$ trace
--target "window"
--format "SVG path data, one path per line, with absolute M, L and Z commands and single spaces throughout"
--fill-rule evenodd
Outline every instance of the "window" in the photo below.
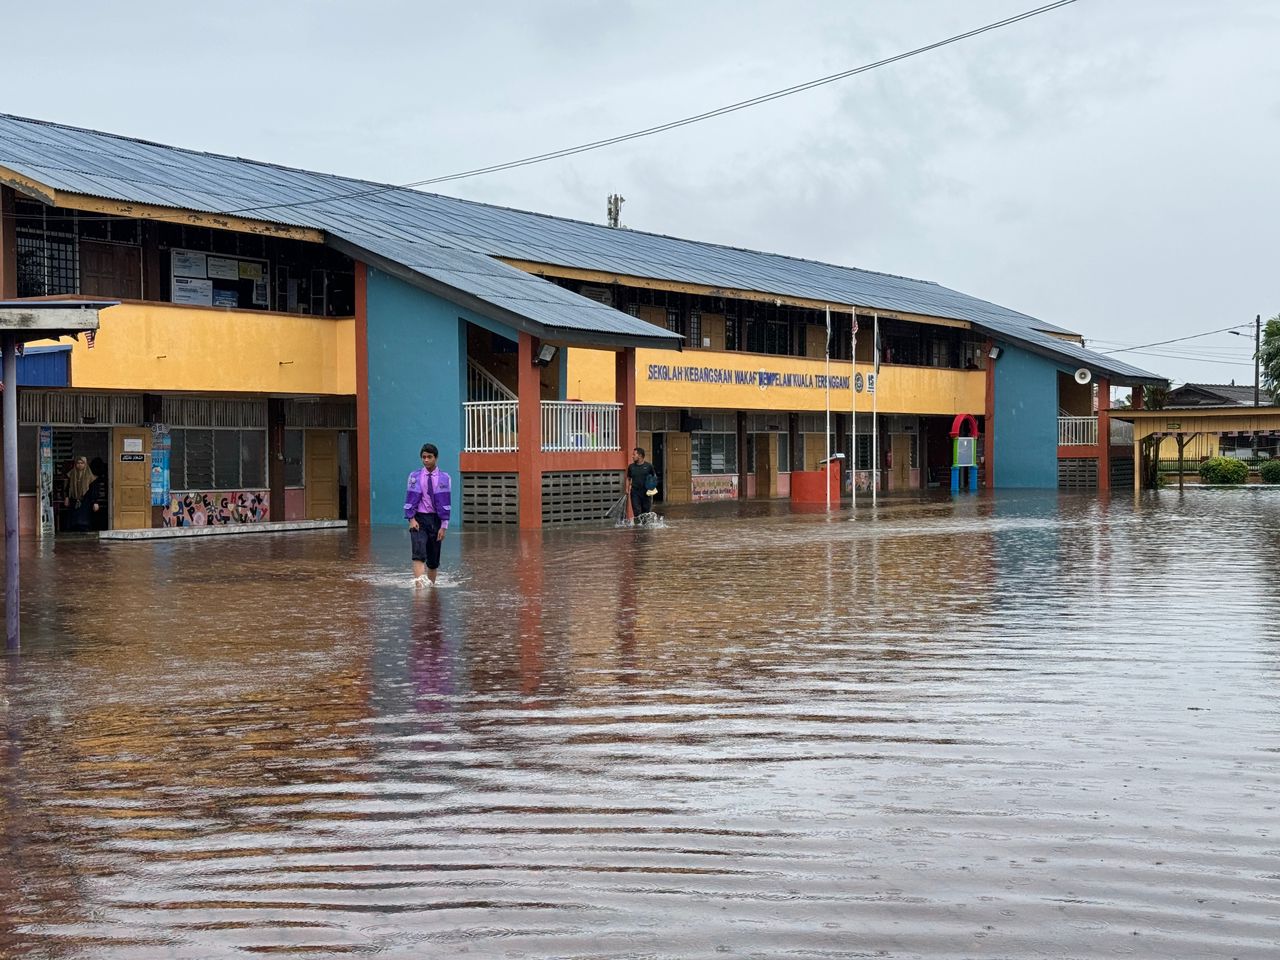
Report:
M 261 488 L 266 487 L 266 433 L 260 430 L 174 428 L 171 432 L 171 489 L 178 491 L 230 490 Z
M 300 429 L 285 429 L 283 443 L 283 454 L 284 486 L 289 487 L 301 487 L 304 483 L 304 431 Z
M 695 475 L 737 473 L 737 454 L 736 433 L 713 433 L 699 432 L 692 434 L 692 470 Z
M 666 325 L 668 330 L 676 333 L 683 334 L 684 332 L 682 319 L 679 311 L 674 309 L 668 309 L 666 312 Z
M 702 348 L 702 342 L 701 312 L 697 310 L 692 310 L 689 316 L 689 336 L 688 345 L 697 348 Z
M 725 317 L 725 349 L 728 351 L 736 351 L 740 349 L 739 322 L 736 312 L 726 312 Z
M 779 472 L 790 472 L 791 468 L 790 462 L 789 433 L 778 433 L 778 458 L 777 468 Z

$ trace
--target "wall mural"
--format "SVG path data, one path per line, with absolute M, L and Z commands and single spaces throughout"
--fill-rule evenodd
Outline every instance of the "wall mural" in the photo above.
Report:
M 265 490 L 219 491 L 173 494 L 162 512 L 163 527 L 210 526 L 266 522 L 269 518 L 269 492 Z

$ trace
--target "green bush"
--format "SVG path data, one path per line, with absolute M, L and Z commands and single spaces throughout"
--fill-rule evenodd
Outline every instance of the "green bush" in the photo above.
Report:
M 1215 457 L 1204 460 L 1199 467 L 1199 473 L 1202 484 L 1242 484 L 1246 482 L 1248 474 L 1248 465 L 1240 460 L 1224 457 Z
M 1272 484 L 1280 484 L 1280 460 L 1269 460 L 1262 463 L 1259 469 L 1260 476 L 1263 483 Z

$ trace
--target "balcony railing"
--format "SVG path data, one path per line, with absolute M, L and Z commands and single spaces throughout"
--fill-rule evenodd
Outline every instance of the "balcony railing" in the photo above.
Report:
M 587 403 L 567 401 L 542 401 L 541 406 L 542 450 L 552 452 L 620 451 L 619 420 L 621 405 L 616 403 Z M 469 452 L 490 453 L 509 452 L 518 450 L 518 400 L 464 402 L 465 422 L 465 449 Z
M 517 450 L 518 401 L 513 400 L 469 402 L 463 404 L 465 415 L 465 449 L 470 452 L 508 452 Z
M 547 451 L 566 452 L 614 451 L 620 449 L 619 428 L 619 412 L 622 406 L 617 403 L 590 403 L 567 401 L 543 401 L 541 405 L 542 413 L 542 450 Z
M 1095 446 L 1098 442 L 1098 417 L 1058 417 L 1059 430 L 1058 439 L 1058 446 Z M 1133 441 L 1133 425 L 1125 421 L 1111 419 L 1109 429 L 1109 443 L 1113 446 L 1124 446 L 1131 445 Z

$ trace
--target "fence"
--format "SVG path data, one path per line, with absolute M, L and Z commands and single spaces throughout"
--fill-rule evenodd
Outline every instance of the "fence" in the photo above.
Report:
M 588 403 L 568 401 L 542 401 L 542 450 L 547 451 L 562 451 L 579 452 L 620 450 L 619 413 L 622 405 L 615 403 Z
M 465 416 L 465 449 L 470 452 L 507 452 L 517 450 L 518 401 L 498 401 L 468 402 L 463 404 Z
M 1073 416 L 1058 418 L 1058 446 L 1092 446 L 1098 443 L 1098 422 L 1096 417 L 1084 417 Z

